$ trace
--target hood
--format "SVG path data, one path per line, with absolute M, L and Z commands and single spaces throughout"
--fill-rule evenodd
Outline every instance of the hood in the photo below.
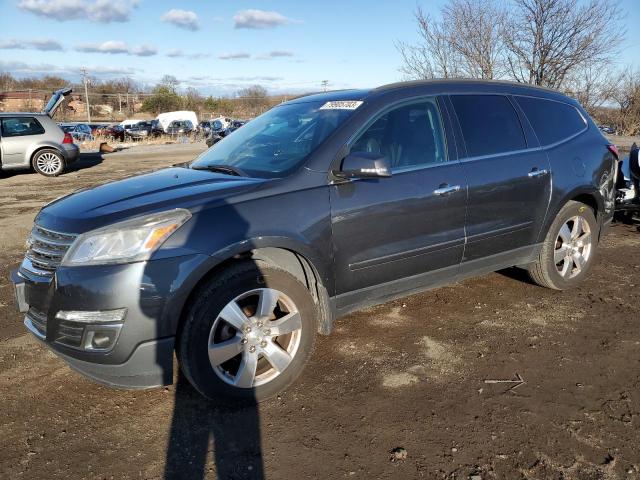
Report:
M 81 233 L 132 217 L 175 208 L 197 209 L 224 203 L 227 198 L 256 188 L 269 181 L 262 179 L 232 176 L 205 171 L 174 167 L 113 182 L 92 188 L 81 190 L 46 205 L 37 216 L 35 221 L 44 228 L 67 233 Z

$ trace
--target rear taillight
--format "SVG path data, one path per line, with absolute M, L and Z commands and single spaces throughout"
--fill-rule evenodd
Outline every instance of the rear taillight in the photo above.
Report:
M 62 143 L 65 144 L 73 144 L 73 138 L 70 133 L 66 132 L 65 134 L 64 132 L 64 138 Z
M 619 154 L 618 150 L 616 146 L 612 144 L 608 144 L 607 147 L 610 152 L 614 155 L 616 159 L 619 159 Z

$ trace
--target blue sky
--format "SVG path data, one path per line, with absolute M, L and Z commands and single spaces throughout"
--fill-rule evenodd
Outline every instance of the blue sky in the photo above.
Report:
M 263 84 L 272 92 L 290 92 L 318 90 L 322 80 L 329 80 L 330 88 L 369 87 L 400 80 L 400 58 L 394 46 L 396 40 L 414 41 L 416 37 L 413 13 L 419 3 L 428 12 L 436 13 L 443 1 L 390 0 L 382 1 L 351 0 L 314 2 L 301 0 L 263 0 L 239 1 L 188 0 L 180 2 L 157 0 L 0 0 L 0 69 L 21 76 L 51 73 L 77 79 L 79 68 L 84 67 L 97 78 L 128 76 L 141 83 L 153 84 L 166 73 L 176 76 L 183 87 L 194 86 L 206 93 L 226 94 L 251 84 Z M 619 62 L 640 67 L 640 0 L 623 0 L 621 4 L 626 13 L 628 40 Z

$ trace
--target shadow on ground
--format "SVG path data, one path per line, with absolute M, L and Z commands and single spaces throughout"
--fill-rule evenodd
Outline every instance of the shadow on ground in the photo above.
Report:
M 236 479 L 263 479 L 264 475 L 260 436 L 258 407 L 254 400 L 232 405 L 213 402 L 202 397 L 189 383 L 181 373 L 177 383 L 174 409 L 167 450 L 165 473 L 165 479 L 202 479 L 215 470 L 216 474 L 214 478 L 221 480 Z

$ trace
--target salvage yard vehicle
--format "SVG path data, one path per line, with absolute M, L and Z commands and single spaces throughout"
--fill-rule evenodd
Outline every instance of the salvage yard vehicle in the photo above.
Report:
M 535 284 L 562 291 L 580 284 L 594 264 L 598 243 L 613 217 L 616 152 L 579 104 L 558 92 L 520 84 L 460 80 L 399 83 L 370 90 L 348 90 L 301 97 L 274 107 L 203 153 L 193 162 L 80 191 L 46 205 L 36 217 L 25 258 L 12 278 L 26 328 L 78 371 L 106 385 L 141 388 L 171 383 L 174 351 L 184 374 L 199 392 L 208 398 L 266 398 L 286 388 L 299 375 L 312 352 L 316 334 L 330 334 L 335 319 L 352 311 L 437 286 L 511 266 L 526 268 Z
M 60 128 L 66 133 L 68 133 L 75 139 L 73 140 L 82 141 L 92 140 L 94 139 L 91 127 L 89 125 L 80 123 L 75 123 L 73 124 L 60 124 Z
M 70 133 L 66 133 L 52 120 L 53 116 L 66 97 L 71 94 L 71 88 L 55 91 L 42 113 L 18 113 L 0 112 L 0 170 L 27 169 L 32 168 L 37 172 L 46 176 L 56 176 L 61 174 L 67 165 L 75 161 L 79 155 L 79 147 L 73 143 L 73 138 Z
M 194 125 L 191 121 L 187 120 L 173 120 L 166 129 L 166 135 L 188 135 L 195 131 Z
M 129 129 L 126 133 L 129 137 L 135 140 L 138 140 L 150 137 L 152 136 L 152 121 L 141 121 L 136 124 Z
M 616 204 L 615 211 L 620 219 L 631 222 L 635 219 L 640 219 L 640 151 L 637 145 L 634 143 L 631 148 L 628 156 L 619 163 L 618 172 L 616 183 Z
M 159 133 L 170 133 L 168 130 L 172 123 L 178 121 L 182 122 L 189 121 L 194 129 L 198 122 L 195 112 L 191 111 L 174 111 L 172 112 L 167 112 L 159 114 L 156 118 L 155 128 L 159 130 Z

